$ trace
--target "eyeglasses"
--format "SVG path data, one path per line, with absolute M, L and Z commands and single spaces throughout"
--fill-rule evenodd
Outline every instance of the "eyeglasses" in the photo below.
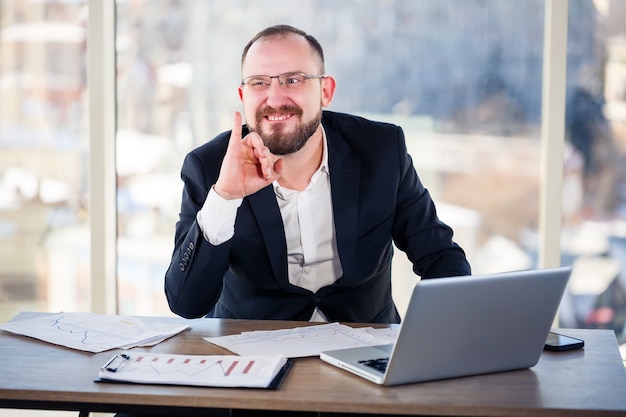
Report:
M 326 77 L 325 75 L 312 75 L 300 72 L 291 72 L 275 76 L 261 75 L 256 75 L 247 77 L 242 80 L 241 85 L 253 92 L 263 92 L 269 89 L 271 84 L 271 80 L 274 78 L 278 79 L 279 85 L 289 90 L 296 91 L 304 86 L 307 80 L 312 79 L 322 79 Z

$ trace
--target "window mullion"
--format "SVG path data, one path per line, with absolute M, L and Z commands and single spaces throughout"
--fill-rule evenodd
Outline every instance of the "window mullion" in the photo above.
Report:
M 117 312 L 116 268 L 117 258 L 116 243 L 116 177 L 115 154 L 115 132 L 116 128 L 115 105 L 115 1 L 89 0 L 88 47 L 88 70 L 90 163 L 89 167 L 90 181 L 91 286 L 91 311 L 98 313 L 113 314 Z
M 560 245 L 562 210 L 563 154 L 564 156 L 567 54 L 568 10 L 568 0 L 546 0 L 545 7 L 543 70 L 541 142 L 541 164 L 540 217 L 539 221 L 540 239 L 539 266 L 544 267 L 560 266 Z

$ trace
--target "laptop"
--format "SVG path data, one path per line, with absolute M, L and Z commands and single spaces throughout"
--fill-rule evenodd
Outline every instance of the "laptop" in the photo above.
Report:
M 571 273 L 571 267 L 558 267 L 491 274 L 421 280 L 414 288 L 396 342 L 392 344 L 323 351 L 320 356 L 322 360 L 379 384 L 387 386 L 530 368 L 538 362 Z

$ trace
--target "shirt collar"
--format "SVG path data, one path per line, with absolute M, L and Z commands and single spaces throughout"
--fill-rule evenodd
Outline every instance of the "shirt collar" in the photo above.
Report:
M 329 174 L 328 161 L 328 148 L 327 137 L 324 129 L 322 125 L 320 124 L 322 132 L 323 138 L 323 152 L 322 159 L 319 170 L 317 171 L 321 171 L 327 174 Z

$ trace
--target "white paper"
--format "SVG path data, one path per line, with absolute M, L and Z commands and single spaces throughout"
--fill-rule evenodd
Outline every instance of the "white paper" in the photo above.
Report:
M 313 356 L 318 356 L 322 351 L 354 347 L 380 345 L 390 342 L 371 335 L 364 331 L 337 323 L 330 323 L 296 328 L 267 331 L 257 331 L 245 332 L 235 335 L 216 337 L 204 337 L 206 341 L 220 346 L 240 355 L 277 354 L 290 358 Z
M 370 327 L 354 329 L 357 330 L 363 331 L 381 340 L 381 342 L 387 344 L 396 342 L 399 332 L 400 326 L 399 324 L 391 324 L 391 327 L 385 328 L 374 328 Z
M 186 329 L 187 325 L 159 323 L 147 325 L 144 321 L 137 317 L 116 315 L 104 315 L 92 313 L 73 312 L 71 313 L 47 314 L 24 318 L 19 315 L 9 322 L 0 325 L 0 329 L 14 333 L 35 338 L 51 343 L 75 349 L 97 353 L 116 348 L 128 349 L 137 346 L 152 346 Z
M 204 355 L 151 354 L 131 352 L 116 356 L 100 370 L 98 377 L 102 380 L 151 384 L 169 384 L 199 386 L 226 387 L 248 387 L 267 388 L 281 369 L 286 363 L 287 359 L 280 355 L 262 356 Z

